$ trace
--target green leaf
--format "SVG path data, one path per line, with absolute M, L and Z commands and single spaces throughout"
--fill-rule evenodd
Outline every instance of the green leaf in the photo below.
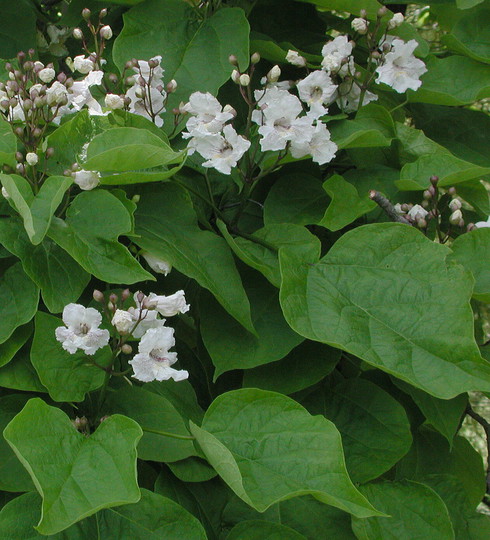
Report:
M 311 414 L 322 414 L 336 425 L 342 436 L 347 468 L 353 481 L 363 483 L 378 477 L 390 469 L 409 451 L 412 441 L 409 422 L 404 409 L 393 397 L 376 385 L 369 381 L 357 378 L 348 380 L 328 389 L 322 388 L 307 396 L 303 403 Z
M 133 127 L 120 127 L 105 131 L 95 136 L 88 145 L 86 161 L 81 166 L 87 170 L 96 170 L 102 172 L 119 172 L 134 171 L 138 169 L 144 169 L 181 162 L 184 154 L 180 152 L 175 152 L 159 137 L 147 130 Z
M 490 303 L 490 270 L 488 262 L 490 259 L 490 228 L 480 228 L 474 230 L 467 234 L 463 234 L 458 237 L 451 246 L 453 253 L 450 258 L 463 266 L 472 273 L 475 280 L 473 292 L 473 298 L 482 302 Z
M 407 479 L 424 482 L 426 477 L 433 474 L 449 474 L 455 476 L 461 484 L 469 506 L 474 509 L 480 502 L 485 494 L 486 486 L 486 480 L 482 457 L 472 446 L 468 440 L 460 436 L 455 437 L 451 448 L 445 438 L 437 432 L 421 427 L 413 434 L 414 440 L 411 450 L 396 466 L 396 479 L 409 478 Z
M 371 103 L 365 107 L 361 108 L 357 114 L 355 119 L 345 120 L 329 123 L 329 129 L 331 133 L 331 137 L 340 149 L 353 148 L 364 148 L 390 146 L 392 138 L 394 137 L 394 127 L 393 120 L 389 112 L 383 107 L 379 105 Z
M 0 367 L 1 367 L 7 364 L 14 358 L 16 354 L 27 341 L 31 335 L 33 330 L 32 324 L 27 324 L 17 328 L 8 340 L 0 345 Z
M 21 223 L 13 218 L 5 218 L 0 221 L 0 242 L 12 253 L 20 258 L 25 272 L 41 290 L 43 300 L 49 310 L 53 313 L 60 313 L 68 303 L 75 302 L 80 296 L 90 280 L 90 275 L 64 250 L 47 237 L 39 245 L 33 246 L 29 240 Z
M 452 51 L 465 55 L 473 59 L 481 62 L 490 63 L 490 54 L 488 45 L 490 42 L 490 29 L 488 23 L 490 19 L 490 9 L 483 7 L 478 10 L 474 10 L 460 18 L 449 34 L 441 36 L 441 42 Z
M 392 382 L 406 393 L 410 395 L 425 417 L 427 421 L 431 425 L 448 440 L 449 445 L 451 446 L 454 438 L 460 427 L 468 402 L 468 398 L 467 394 L 462 394 L 450 400 L 444 400 L 436 398 L 414 387 L 396 379 Z
M 340 435 L 333 424 L 320 416 L 311 417 L 303 407 L 291 399 L 280 394 L 254 389 L 243 389 L 225 393 L 216 398 L 207 411 L 201 428 L 191 424 L 191 430 L 209 461 L 232 490 L 249 505 L 261 513 L 275 503 L 295 496 L 309 494 L 321 501 L 362 517 L 380 515 L 357 491 L 347 475 L 343 455 Z
M 306 537 L 290 528 L 279 524 L 266 521 L 254 520 L 247 520 L 238 524 L 231 530 L 225 540 L 262 540 L 266 538 L 269 540 L 306 540 Z
M 353 530 L 358 540 L 387 540 L 392 538 L 395 531 L 397 540 L 407 540 L 436 538 L 440 540 L 454 540 L 454 533 L 445 504 L 439 496 L 431 489 L 425 485 L 409 481 L 394 482 L 384 481 L 359 487 L 361 491 L 390 517 L 373 517 L 365 519 L 352 518 L 352 524 Z
M 68 209 L 65 221 L 57 218 L 53 219 L 48 235 L 60 246 L 65 250 L 87 271 L 99 279 L 111 283 L 120 283 L 129 284 L 145 280 L 154 280 L 153 276 L 144 270 L 124 246 L 117 240 L 120 235 L 131 232 L 132 226 L 132 219 L 123 203 L 106 190 L 96 190 L 79 194 L 73 201 Z
M 203 287 L 209 290 L 229 313 L 248 330 L 254 330 L 250 315 L 250 305 L 234 263 L 231 252 L 224 239 L 208 231 L 201 230 L 198 225 L 196 215 L 189 197 L 179 186 L 167 184 L 160 186 L 158 190 L 149 191 L 141 197 L 136 214 L 136 236 L 132 239 L 141 248 L 167 261 L 184 274 L 194 279 Z
M 17 141 L 16 137 L 13 132 L 10 124 L 2 117 L 0 120 L 0 160 L 1 162 L 15 168 L 16 159 L 15 161 L 15 153 L 17 149 Z
M 0 489 L 4 491 L 15 492 L 33 491 L 35 488 L 29 475 L 3 437 L 0 437 Z M 20 411 L 24 407 L 30 396 L 26 395 L 13 394 L 0 398 L 0 430 L 2 433 L 6 426 Z
M 48 406 L 39 397 L 30 400 L 21 412 L 8 424 L 3 433 L 5 438 L 28 471 L 43 499 L 41 518 L 36 528 L 42 534 L 54 534 L 103 508 L 138 502 L 140 495 L 136 477 L 136 445 L 142 434 L 140 427 L 132 419 L 119 415 L 114 415 L 105 420 L 89 438 L 77 431 L 68 417 L 60 409 Z M 37 444 L 33 445 L 31 440 L 36 440 Z
M 282 247 L 288 247 L 292 248 L 310 244 L 315 245 L 319 240 L 305 228 L 289 223 L 283 223 L 266 226 L 254 232 L 253 237 L 257 239 L 257 242 L 238 236 L 233 238 L 229 233 L 225 224 L 218 219 L 217 224 L 225 239 L 237 257 L 251 267 L 262 273 L 272 285 L 279 288 L 281 279 L 280 275 L 278 255 L 277 251 Z M 261 241 L 272 246 L 275 250 L 258 243 Z
M 368 198 L 368 191 L 362 196 L 360 196 L 355 186 L 348 182 L 341 175 L 333 175 L 323 183 L 323 188 L 332 199 L 323 217 L 318 224 L 323 226 L 333 231 L 340 230 L 354 221 L 359 217 L 367 213 L 375 208 L 376 204 Z
M 258 388 L 287 394 L 291 394 L 313 385 L 332 372 L 340 358 L 341 351 L 319 343 L 306 340 L 293 349 L 286 357 L 281 360 L 245 370 L 243 380 L 243 387 Z
M 177 462 L 168 463 L 169 468 L 178 479 L 184 482 L 205 482 L 217 476 L 216 471 L 205 461 L 197 457 L 191 457 Z
M 0 4 L 2 15 L 2 32 L 0 35 L 0 58 L 8 59 L 14 58 L 20 50 L 26 50 L 36 47 L 36 13 L 34 5 L 28 0 L 20 0 L 14 4 L 6 0 L 2 0 Z M 18 17 L 21 12 L 22 17 Z
M 39 298 L 39 290 L 22 269 L 20 262 L 17 262 L 6 271 L 0 278 L 0 343 L 7 341 L 13 333 L 15 329 L 31 320 L 36 312 Z
M 247 69 L 249 52 L 248 43 L 249 25 L 242 10 L 238 8 L 221 9 L 200 21 L 193 13 L 191 6 L 179 0 L 167 0 L 163 3 L 158 0 L 148 0 L 123 14 L 124 28 L 116 39 L 113 48 L 113 58 L 121 73 L 127 60 L 134 57 L 138 59 L 147 60 L 156 55 L 162 55 L 162 66 L 165 70 L 165 81 L 174 79 L 179 83 L 176 92 L 171 94 L 167 108 L 169 112 L 182 101 L 186 101 L 191 93 L 195 91 L 217 93 L 218 89 L 228 80 L 233 68 L 228 60 L 229 54 L 236 54 L 241 70 Z
M 138 458 L 145 460 L 164 462 L 171 462 L 181 460 L 196 454 L 192 441 L 172 437 L 171 435 L 186 437 L 191 437 L 183 419 L 170 402 L 162 396 L 149 392 L 137 387 L 124 387 L 108 396 L 104 410 L 106 415 L 117 413 L 126 415 L 136 421 L 143 428 L 143 436 L 138 445 Z M 167 436 L 146 431 L 146 429 L 154 430 L 170 434 Z
M 38 392 L 42 393 L 48 391 L 41 383 L 35 369 L 31 364 L 28 350 L 22 349 L 7 365 L 0 368 L 0 387 L 16 390 Z
M 393 375 L 439 398 L 447 399 L 469 390 L 485 390 L 490 388 L 490 365 L 481 358 L 473 334 L 473 315 L 469 304 L 472 288 L 472 279 L 460 266 L 447 264 L 448 248 L 432 242 L 414 228 L 402 224 L 386 223 L 363 226 L 348 232 L 339 239 L 325 257 L 315 264 L 312 255 L 299 257 L 284 250 L 280 252 L 282 280 L 280 302 L 287 321 L 300 335 L 340 348 Z
M 282 314 L 278 299 L 278 291 L 259 275 L 251 272 L 246 277 L 245 282 L 246 288 L 251 304 L 252 322 L 257 332 L 257 336 L 247 331 L 234 319 L 223 310 L 211 295 L 203 296 L 200 301 L 201 325 L 201 332 L 203 341 L 216 368 L 214 378 L 233 369 L 246 369 L 278 360 L 284 357 L 296 346 L 304 340 L 289 327 Z
M 409 92 L 409 101 L 453 106 L 472 104 L 476 101 L 490 96 L 490 71 L 486 65 L 466 57 L 453 55 L 443 58 L 431 57 L 427 63 L 428 72 L 421 77 L 422 85 L 416 92 Z
M 378 11 L 382 5 L 375 0 L 300 0 L 300 1 L 313 4 L 323 11 L 331 11 L 348 12 L 353 14 L 357 17 L 361 9 L 365 9 L 367 18 L 371 20 L 375 19 Z
M 63 349 L 61 343 L 56 340 L 55 329 L 63 324 L 62 320 L 42 312 L 38 312 L 35 318 L 35 332 L 31 352 L 31 361 L 39 376 L 41 383 L 47 388 L 52 399 L 59 402 L 68 401 L 80 402 L 85 398 L 85 394 L 100 387 L 104 381 L 105 372 L 91 364 L 86 354 L 82 350 L 72 355 Z M 110 361 L 111 352 L 107 346 L 98 352 L 95 359 L 100 365 L 105 365 Z
M 483 111 L 477 111 L 466 108 L 459 108 L 420 104 L 414 104 L 409 108 L 418 128 L 422 129 L 425 135 L 449 150 L 457 157 L 483 167 L 490 167 L 490 157 L 488 153 L 488 143 L 486 135 L 490 130 L 490 116 Z
M 277 182 L 272 186 L 264 203 L 264 223 L 268 225 L 287 222 L 299 225 L 309 225 L 318 223 L 322 218 L 328 203 L 328 198 L 319 179 L 312 175 L 304 173 L 287 173 L 281 175 Z
M 0 174 L 0 180 L 4 187 L 7 191 L 17 210 L 23 219 L 25 229 L 32 244 L 37 245 L 42 241 L 49 227 L 54 213 L 62 201 L 66 191 L 73 183 L 72 179 L 66 177 L 50 176 L 45 180 L 38 193 L 34 196 L 26 179 L 17 175 L 12 175 Z
M 55 148 L 55 153 L 47 162 L 48 171 L 52 174 L 63 174 L 64 170 L 70 169 L 75 162 L 83 161 L 84 156 L 86 153 L 86 146 L 97 134 L 110 127 L 107 117 L 100 117 L 90 116 L 86 108 L 76 114 L 50 134 L 47 140 L 47 146 Z

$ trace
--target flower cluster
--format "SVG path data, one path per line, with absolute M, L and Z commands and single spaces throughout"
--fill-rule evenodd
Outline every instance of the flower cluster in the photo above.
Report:
M 130 339 L 139 340 L 137 353 L 128 363 L 134 371 L 133 377 L 145 383 L 154 380 L 163 381 L 171 378 L 177 381 L 184 380 L 189 376 L 186 370 L 177 370 L 171 367 L 177 360 L 177 353 L 169 350 L 175 346 L 174 329 L 167 326 L 165 317 L 171 317 L 188 311 L 190 306 L 186 303 L 184 291 L 180 290 L 172 295 L 167 296 L 151 293 L 147 296 L 140 291 L 136 292 L 133 297 L 135 305 L 124 310 L 122 303 L 130 297 L 130 292 L 126 289 L 119 298 L 116 294 L 111 294 L 107 305 L 103 293 L 94 290 L 94 299 L 103 304 L 107 320 L 113 327 L 117 335 L 113 340 L 113 359 L 121 353 L 130 354 L 133 348 L 126 342 Z M 108 346 L 111 334 L 108 330 L 99 328 L 102 322 L 102 315 L 98 310 L 77 304 L 69 304 L 63 309 L 62 319 L 65 326 L 58 327 L 55 331 L 55 336 L 65 350 L 73 355 L 78 349 L 91 356 L 99 349 Z

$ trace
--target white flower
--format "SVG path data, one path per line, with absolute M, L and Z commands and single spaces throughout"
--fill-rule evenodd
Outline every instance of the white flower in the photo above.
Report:
M 38 159 L 39 159 L 36 153 L 32 152 L 30 152 L 26 154 L 26 161 L 30 166 L 34 166 L 38 163 Z
M 225 111 L 217 99 L 209 93 L 195 92 L 189 97 L 189 102 L 184 105 L 183 110 L 193 116 L 187 121 L 186 126 L 188 133 L 184 132 L 182 137 L 186 138 L 218 133 L 222 130 L 225 123 L 233 118 L 233 114 L 229 111 Z
M 297 118 L 303 109 L 301 103 L 298 98 L 287 91 L 272 86 L 264 91 L 258 90 L 254 93 L 260 109 L 252 112 L 252 120 L 260 126 L 258 131 L 263 137 L 260 142 L 262 151 L 272 150 L 273 151 L 285 149 L 288 142 L 294 140 L 299 143 L 304 142 L 308 139 L 308 134 L 305 133 L 305 128 L 311 127 L 311 119 L 307 117 Z
M 388 30 L 390 30 L 399 27 L 404 21 L 404 15 L 401 13 L 395 13 L 392 19 L 388 22 L 387 26 Z
M 158 273 L 164 274 L 165 276 L 169 274 L 172 268 L 172 265 L 166 261 L 155 256 L 148 252 L 143 251 L 141 254 L 144 258 L 152 270 Z
M 83 350 L 87 355 L 93 355 L 98 349 L 107 345 L 110 337 L 109 331 L 104 329 L 99 329 L 102 319 L 101 315 L 95 308 L 87 308 L 78 304 L 71 303 L 64 307 L 62 318 L 66 327 L 58 327 L 55 331 L 56 339 L 62 343 L 62 347 L 72 355 L 79 349 Z
M 186 313 L 191 307 L 186 303 L 183 289 L 169 296 L 157 295 L 152 293 L 144 300 L 149 308 L 153 308 L 163 316 L 169 317 L 177 315 L 179 313 Z
M 209 134 L 205 136 L 197 136 L 192 138 L 188 146 L 189 152 L 191 154 L 196 151 L 207 160 L 203 164 L 204 167 L 211 167 L 226 175 L 231 174 L 231 169 L 237 165 L 237 163 L 250 146 L 250 141 L 237 134 L 235 130 L 232 126 L 228 125 L 223 128 L 223 136 L 219 134 Z
M 375 69 L 378 75 L 376 83 L 384 83 L 392 87 L 397 93 L 403 93 L 409 89 L 416 90 L 420 87 L 422 83 L 418 78 L 428 70 L 423 62 L 412 55 L 418 45 L 415 40 L 411 40 L 406 43 L 400 39 L 393 39 L 391 43 L 391 51 L 386 54 L 383 64 Z M 389 36 L 386 38 L 393 38 Z
M 80 170 L 73 173 L 74 182 L 83 190 L 91 190 L 95 188 L 100 182 L 100 172 L 95 171 Z
M 164 70 L 160 65 L 162 58 L 161 56 L 155 56 L 148 61 L 140 60 L 138 62 L 138 67 L 133 68 L 136 73 L 141 76 L 145 80 L 147 84 L 151 84 L 152 87 L 155 87 L 163 83 L 163 78 Z M 150 68 L 149 61 L 156 62 L 157 66 L 153 68 Z M 152 77 L 150 82 L 150 74 Z
M 105 104 L 110 110 L 123 109 L 124 107 L 124 101 L 122 97 L 120 95 L 108 93 L 105 97 Z
M 102 84 L 103 75 L 103 71 L 91 71 L 83 80 L 74 82 L 70 89 L 70 92 L 68 98 L 69 102 L 67 106 L 72 107 L 74 111 L 78 111 L 87 105 L 90 115 L 102 115 L 104 114 L 100 105 L 93 97 L 90 91 L 90 87 Z
M 299 142 L 292 141 L 291 146 L 291 155 L 295 158 L 300 158 L 310 154 L 313 161 L 321 165 L 329 162 L 333 159 L 338 148 L 336 144 L 330 140 L 330 134 L 324 123 L 318 122 L 316 126 L 310 130 L 311 135 L 308 141 L 304 142 Z
M 134 325 L 133 318 L 131 314 L 127 311 L 119 309 L 117 309 L 114 314 L 113 319 L 112 317 L 111 324 L 116 328 L 119 333 L 123 334 L 127 334 Z
M 363 18 L 354 18 L 350 26 L 354 29 L 353 30 L 362 35 L 366 34 L 368 30 L 368 25 L 367 21 Z
M 83 74 L 87 74 L 91 72 L 91 71 L 95 69 L 95 64 L 91 58 L 83 55 L 79 55 L 74 58 L 73 63 L 74 69 L 79 72 Z
M 308 105 L 312 113 L 322 117 L 327 111 L 322 105 L 331 103 L 333 97 L 337 89 L 337 87 L 332 81 L 330 77 L 325 71 L 318 70 L 311 73 L 297 84 L 298 91 L 300 99 Z
M 146 332 L 139 343 L 138 352 L 129 363 L 133 368 L 134 372 L 133 377 L 144 382 L 149 382 L 154 380 L 163 381 L 171 378 L 176 381 L 180 381 L 188 378 L 188 372 L 184 370 L 176 370 L 170 367 L 177 361 L 177 353 L 168 351 L 176 344 L 173 335 L 173 329 L 168 327 L 161 327 L 159 328 L 151 329 Z
M 59 81 L 55 81 L 46 91 L 46 96 L 48 105 L 55 106 L 67 102 L 68 98 L 68 91 L 66 87 L 61 83 Z M 31 92 L 33 90 L 36 85 L 31 88 Z
M 166 96 L 166 92 L 152 86 L 147 86 L 143 89 L 138 83 L 129 88 L 125 95 L 130 99 L 129 112 L 140 115 L 154 122 L 157 127 L 161 127 L 164 122 L 162 118 L 159 115 L 165 111 L 164 104 Z M 142 92 L 144 89 L 144 95 Z
M 336 101 L 340 109 L 347 113 L 357 111 L 359 107 L 361 91 L 360 87 L 352 81 L 344 81 L 339 85 L 337 94 Z M 363 107 L 369 103 L 378 99 L 378 96 L 372 92 L 366 91 L 363 100 Z
M 54 78 L 56 74 L 54 69 L 49 67 L 40 70 L 38 74 L 40 80 L 45 83 L 50 83 Z
M 307 62 L 306 63 L 306 59 L 302 56 L 300 56 L 298 52 L 293 50 L 288 50 L 288 52 L 286 56 L 286 61 L 295 66 L 300 67 L 305 67 Z
M 487 221 L 481 221 L 474 224 L 475 227 L 478 228 L 485 228 L 490 227 L 490 216 Z
M 352 45 L 348 40 L 347 36 L 338 36 L 333 40 L 325 44 L 322 50 L 323 59 L 322 62 L 322 66 L 327 72 L 338 71 L 342 65 L 342 61 L 350 56 L 352 49 Z
M 163 326 L 165 322 L 165 319 L 158 319 L 158 311 L 151 311 L 147 309 L 141 309 L 139 305 L 137 308 L 130 307 L 128 311 L 132 318 L 133 324 L 133 329 L 131 333 L 136 339 L 140 338 L 150 329 L 158 328 Z M 137 321 L 141 316 L 141 321 Z M 137 326 L 134 325 L 138 322 Z
M 408 215 L 412 220 L 416 221 L 420 219 L 424 219 L 428 214 L 428 211 L 426 210 L 421 206 L 417 204 L 416 204 L 408 211 Z

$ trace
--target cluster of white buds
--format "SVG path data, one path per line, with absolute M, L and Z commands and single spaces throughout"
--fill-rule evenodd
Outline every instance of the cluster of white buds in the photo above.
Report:
M 449 218 L 449 222 L 453 225 L 461 227 L 465 226 L 464 225 L 464 221 L 462 211 L 461 212 L 462 205 L 461 201 L 457 198 L 453 198 L 449 203 L 449 207 L 452 213 Z
M 133 377 L 144 382 L 167 380 L 171 378 L 178 381 L 188 378 L 188 372 L 170 367 L 177 361 L 177 353 L 169 350 L 175 346 L 174 329 L 167 326 L 165 317 L 171 317 L 189 310 L 183 290 L 169 296 L 158 295 L 151 293 L 147 296 L 139 290 L 133 297 L 135 305 L 126 309 L 123 307 L 132 294 L 127 288 L 120 296 L 114 293 L 110 294 L 108 302 L 101 291 L 94 291 L 94 299 L 102 304 L 108 322 L 113 326 L 117 336 L 114 340 L 115 353 L 132 354 L 132 348 L 127 339 L 138 339 L 138 353 L 128 362 L 132 367 L 134 372 Z M 77 304 L 69 304 L 64 308 L 62 317 L 64 325 L 55 330 L 56 339 L 62 343 L 62 347 L 71 354 L 81 349 L 86 355 L 93 355 L 99 349 L 109 345 L 110 331 L 99 328 L 102 322 L 102 315 L 98 310 Z

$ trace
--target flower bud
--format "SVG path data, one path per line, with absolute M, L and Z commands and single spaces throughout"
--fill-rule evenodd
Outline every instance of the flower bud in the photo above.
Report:
M 83 190 L 91 190 L 95 188 L 100 182 L 100 174 L 96 171 L 92 171 L 80 170 L 73 173 L 74 182 Z
M 38 164 L 39 159 L 37 154 L 33 152 L 30 152 L 26 154 L 26 161 L 30 167 L 32 167 Z
M 377 16 L 380 18 L 387 14 L 388 12 L 388 8 L 385 7 L 387 6 L 383 6 L 380 8 L 379 9 L 377 13 Z
M 429 207 L 429 201 L 424 199 L 421 203 L 421 206 L 426 209 Z
M 124 99 L 120 96 L 116 94 L 107 94 L 105 97 L 105 104 L 110 110 L 123 109 L 124 107 Z
M 360 17 L 366 19 L 367 15 L 367 11 L 365 9 L 361 9 L 360 12 Z
M 368 29 L 368 25 L 367 21 L 363 18 L 356 18 L 351 22 L 351 26 L 358 34 L 363 35 L 367 33 Z
M 48 147 L 45 153 L 46 158 L 50 158 L 54 155 L 55 151 L 53 147 Z
M 145 297 L 144 293 L 142 291 L 138 291 L 136 298 L 139 304 L 140 304 L 144 301 Z
M 113 317 L 111 323 L 116 329 L 120 334 L 127 334 L 134 325 L 133 320 L 131 314 L 127 311 L 119 309 L 116 309 Z
M 423 198 L 426 200 L 428 200 L 432 198 L 432 195 L 429 190 L 425 190 L 423 193 Z
M 49 67 L 47 67 L 39 71 L 38 75 L 40 80 L 45 83 L 49 83 L 54 79 L 56 74 L 54 69 Z
M 115 311 L 115 307 L 113 303 L 109 301 L 107 304 L 107 308 L 111 311 Z
M 100 35 L 103 39 L 108 40 L 109 40 L 113 37 L 113 33 L 111 27 L 108 25 L 104 25 L 100 30 Z
M 24 129 L 20 126 L 19 126 L 14 129 L 15 134 L 20 138 L 22 138 L 24 134 Z
M 235 69 L 235 70 L 232 71 L 231 76 L 232 81 L 236 83 L 237 84 L 239 84 L 240 80 L 240 75 L 239 71 Z
M 244 73 L 245 74 L 240 75 L 239 79 L 239 83 L 240 85 L 245 87 L 249 85 L 250 83 L 250 77 L 248 74 Z
M 109 297 L 109 300 L 115 304 L 119 303 L 118 302 L 118 295 L 114 293 L 111 293 Z
M 402 13 L 395 13 L 392 19 L 389 21 L 387 26 L 388 30 L 391 30 L 400 26 L 404 21 L 404 17 Z
M 461 201 L 458 199 L 452 199 L 449 203 L 449 207 L 452 212 L 454 212 L 457 210 L 461 209 L 462 205 Z
M 121 347 L 121 351 L 125 354 L 130 355 L 128 354 L 132 354 L 133 350 L 131 346 L 132 345 L 130 345 L 126 343 Z
M 228 59 L 231 65 L 238 66 L 238 60 L 236 56 L 237 55 L 231 54 Z
M 8 99 L 2 99 L 0 102 L 0 109 L 4 112 L 10 107 L 10 103 Z
M 33 137 L 36 138 L 36 139 L 41 137 L 42 135 L 42 130 L 39 128 L 37 127 L 31 132 Z
M 105 18 L 108 12 L 107 8 L 103 8 L 103 10 L 102 8 L 99 14 L 99 19 L 101 19 Z
M 178 85 L 176 81 L 173 78 L 168 84 L 167 82 L 166 89 L 167 93 L 172 93 L 176 91 Z
M 108 76 L 109 81 L 113 84 L 117 84 L 118 80 L 118 78 L 116 74 L 114 73 L 110 73 Z
M 32 109 L 33 105 L 33 101 L 31 99 L 27 98 L 26 98 L 23 103 L 23 106 L 24 110 L 28 111 Z
M 223 112 L 232 114 L 235 118 L 237 116 L 237 112 L 236 111 L 230 104 L 226 104 L 223 108 Z
M 96 289 L 96 290 L 93 291 L 93 297 L 95 301 L 100 302 L 104 302 L 104 295 L 101 291 Z
M 453 187 L 450 187 L 448 190 L 449 195 L 453 196 L 456 195 L 456 189 L 453 185 Z
M 469 223 L 467 226 L 467 231 L 469 232 L 475 229 L 476 228 L 474 223 Z M 2 191 L 3 193 L 3 189 L 2 187 Z
M 17 172 L 19 175 L 23 175 L 25 172 L 25 167 L 22 163 L 18 163 L 15 168 Z
M 86 8 L 85 7 L 82 11 L 82 16 L 85 20 L 89 20 L 91 13 L 90 9 Z
M 21 63 L 25 60 L 26 56 L 25 52 L 23 51 L 19 51 L 17 54 L 17 58 L 19 62 L 20 63 Z
M 121 299 L 123 302 L 128 299 L 131 295 L 131 293 L 129 289 L 127 288 L 123 290 L 121 294 Z
M 24 63 L 23 67 L 26 72 L 31 71 L 34 67 L 34 63 L 31 61 L 29 60 Z
M 457 209 L 451 214 L 449 218 L 449 222 L 453 225 L 459 225 L 459 224 L 463 217 L 460 209 Z
M 73 33 L 73 37 L 78 40 L 82 40 L 84 36 L 82 30 L 79 28 L 74 28 Z
M 14 108 L 15 107 L 18 105 L 18 99 L 14 97 L 12 97 L 9 101 L 9 103 L 10 107 Z
M 18 151 L 15 154 L 15 158 L 17 162 L 22 163 L 24 161 L 24 157 L 22 153 Z
M 270 83 L 274 83 L 278 81 L 281 74 L 281 70 L 279 66 L 277 65 L 276 65 L 268 72 L 267 77 L 267 81 Z
M 131 200 L 136 204 L 139 203 L 140 199 L 140 195 L 139 194 L 135 194 L 135 196 L 134 194 Z
M 417 227 L 421 229 L 425 229 L 427 226 L 427 221 L 423 218 L 417 220 Z
M 435 175 L 434 175 L 430 177 L 430 181 L 433 186 L 435 187 L 437 184 L 439 180 L 439 177 Z
M 261 59 L 260 53 L 256 52 L 252 54 L 250 60 L 251 64 L 257 64 Z
M 81 417 L 76 417 L 72 422 L 74 426 L 78 431 L 83 430 L 88 427 L 88 422 L 87 417 L 83 416 Z

